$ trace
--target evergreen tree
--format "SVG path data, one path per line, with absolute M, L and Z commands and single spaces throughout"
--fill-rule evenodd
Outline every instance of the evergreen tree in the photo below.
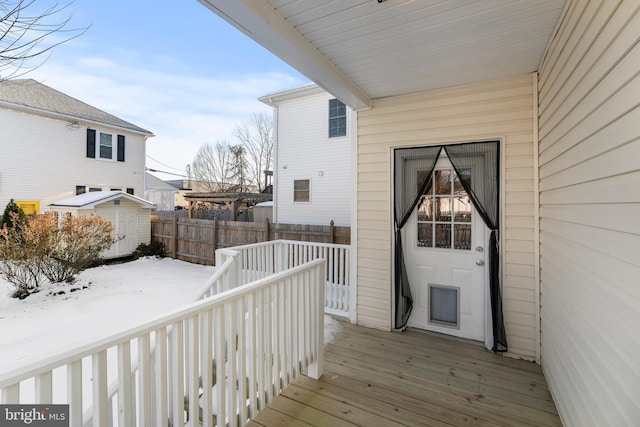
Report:
M 5 227 L 5 223 L 8 228 L 15 228 L 16 224 L 15 224 L 13 219 L 11 213 L 16 213 L 18 222 L 22 223 L 26 223 L 26 216 L 23 210 L 15 203 L 14 199 L 11 199 L 7 205 L 4 211 L 0 224 L 0 228 Z

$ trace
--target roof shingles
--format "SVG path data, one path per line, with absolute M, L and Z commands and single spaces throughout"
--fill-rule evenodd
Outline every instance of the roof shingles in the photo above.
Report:
M 151 132 L 87 104 L 38 82 L 32 79 L 0 80 L 0 102 L 25 107 L 51 113 L 104 124 L 121 128 L 151 136 Z

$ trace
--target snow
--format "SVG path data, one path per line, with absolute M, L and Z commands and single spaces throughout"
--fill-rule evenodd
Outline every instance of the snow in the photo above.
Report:
M 215 267 L 204 266 L 166 258 L 144 258 L 131 262 L 101 266 L 83 271 L 74 284 L 47 285 L 39 292 L 21 301 L 10 297 L 14 286 L 0 278 L 0 373 L 11 371 L 23 365 L 80 345 L 85 344 L 146 322 L 162 314 L 194 301 L 195 297 L 215 270 Z M 342 328 L 339 322 L 325 315 L 325 342 L 330 342 Z
M 198 265 L 168 258 L 144 258 L 121 264 L 105 265 L 80 272 L 76 283 L 47 285 L 39 292 L 23 300 L 12 298 L 13 286 L 0 278 L 0 373 L 9 371 L 28 362 L 40 359 L 47 355 L 56 354 L 72 347 L 99 339 L 143 323 L 155 317 L 192 301 L 214 271 L 215 267 Z

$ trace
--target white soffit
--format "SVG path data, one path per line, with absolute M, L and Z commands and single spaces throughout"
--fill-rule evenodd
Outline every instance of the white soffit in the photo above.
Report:
M 373 99 L 507 77 L 536 71 L 563 10 L 566 0 L 483 0 L 390 0 L 380 3 L 374 0 L 200 0 L 203 4 L 315 82 L 353 108 L 367 108 Z

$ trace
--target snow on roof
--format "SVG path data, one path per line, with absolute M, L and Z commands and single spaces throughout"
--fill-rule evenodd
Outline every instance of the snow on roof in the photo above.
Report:
M 92 208 L 97 204 L 102 203 L 119 198 L 125 198 L 150 208 L 156 207 L 154 204 L 141 198 L 129 194 L 121 191 L 101 191 L 97 192 L 89 192 L 68 198 L 60 200 L 49 205 L 52 207 L 79 207 Z
M 255 205 L 257 207 L 273 207 L 273 201 L 265 201 L 267 202 L 262 202 Z

